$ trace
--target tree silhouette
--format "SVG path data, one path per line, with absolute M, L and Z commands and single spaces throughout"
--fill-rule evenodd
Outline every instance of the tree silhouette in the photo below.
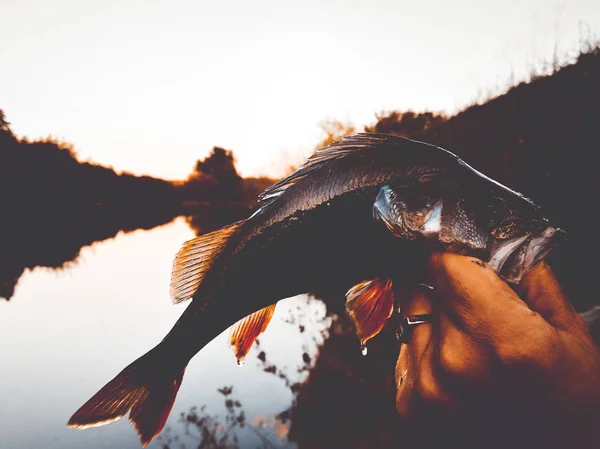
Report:
M 430 112 L 416 113 L 412 111 L 401 112 L 399 111 L 392 111 L 392 112 L 376 114 L 377 121 L 374 125 L 365 127 L 366 132 L 373 132 L 391 134 L 407 137 L 414 137 L 434 127 L 448 119 L 442 114 Z
M 193 171 L 185 182 L 181 186 L 181 190 L 184 194 L 186 199 L 192 201 L 230 202 L 241 201 L 243 196 L 243 180 L 235 168 L 235 160 L 232 152 L 219 147 L 214 147 L 211 152 L 206 158 L 197 161 Z
M 6 134 L 12 136 L 13 136 L 12 131 L 10 128 L 10 124 L 6 119 L 5 113 L 1 108 L 0 110 L 0 133 L 2 134 Z
M 323 147 L 330 144 L 335 141 L 345 136 L 355 134 L 357 131 L 356 127 L 350 122 L 343 122 L 335 120 L 325 120 L 320 123 L 321 130 L 325 133 L 325 137 L 317 144 L 317 148 Z

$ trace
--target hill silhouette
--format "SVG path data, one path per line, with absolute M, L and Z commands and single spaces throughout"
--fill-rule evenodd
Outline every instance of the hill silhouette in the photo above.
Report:
M 559 225 L 569 232 L 569 242 L 551 253 L 551 265 L 576 306 L 582 310 L 600 302 L 595 291 L 595 264 L 587 262 L 597 256 L 599 244 L 593 232 L 596 226 L 594 197 L 600 182 L 594 162 L 599 150 L 596 133 L 600 95 L 600 49 L 580 55 L 576 63 L 565 67 L 556 73 L 512 88 L 507 93 L 484 104 L 470 107 L 452 117 L 430 112 L 422 113 L 393 111 L 379 116 L 377 122 L 365 130 L 400 135 L 436 144 L 456 153 L 477 169 L 505 184 L 535 199 Z M 369 343 L 369 356 L 361 358 L 359 342 L 343 312 L 333 311 L 339 314 L 337 324 L 331 331 L 331 337 L 324 342 L 310 375 L 300 389 L 291 412 L 292 419 L 289 437 L 299 449 L 337 446 L 356 449 L 368 447 L 386 448 L 413 447 L 420 439 L 397 415 L 394 404 L 395 393 L 394 368 L 398 352 L 398 344 L 387 328 Z M 344 298 L 324 298 L 326 304 L 339 303 Z

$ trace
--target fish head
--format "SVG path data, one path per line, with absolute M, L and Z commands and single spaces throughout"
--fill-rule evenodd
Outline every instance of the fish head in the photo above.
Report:
M 488 263 L 499 273 L 502 278 L 511 283 L 518 284 L 524 275 L 539 262 L 545 258 L 553 248 L 566 238 L 566 234 L 562 229 L 551 226 L 549 226 L 544 229 L 533 232 L 514 240 L 518 243 L 513 251 L 503 251 L 499 245 L 492 253 L 493 255 Z
M 539 262 L 545 258 L 553 248 L 566 239 L 566 233 L 561 229 L 553 225 L 547 217 L 543 215 L 539 207 L 528 199 L 512 191 L 504 192 L 499 196 L 497 192 L 490 192 L 486 205 L 482 208 L 480 217 L 490 236 L 488 247 L 487 263 L 506 281 L 513 284 L 518 284 L 524 275 Z
M 479 174 L 474 178 L 467 172 L 458 176 L 454 174 L 408 185 L 385 185 L 381 187 L 373 205 L 373 215 L 375 220 L 383 224 L 395 237 L 410 241 L 427 241 L 450 252 L 477 257 L 486 261 L 506 282 L 518 284 L 525 273 L 542 260 L 565 236 L 564 231 L 552 225 L 542 213 L 540 208 L 527 198 Z
M 465 199 L 466 207 L 478 225 L 489 237 L 486 250 L 486 261 L 505 281 L 517 285 L 526 273 L 549 254 L 552 249 L 566 239 L 565 231 L 554 225 L 538 205 L 518 192 L 514 191 L 477 171 L 463 162 L 459 161 L 465 170 L 461 183 L 462 195 Z

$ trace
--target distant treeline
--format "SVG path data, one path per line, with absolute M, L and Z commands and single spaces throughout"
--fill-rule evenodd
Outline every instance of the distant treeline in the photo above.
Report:
M 258 206 L 256 196 L 273 181 L 265 178 L 242 179 L 236 171 L 233 153 L 216 146 L 207 157 L 197 162 L 188 179 L 177 182 L 171 182 L 146 176 L 136 176 L 126 173 L 118 174 L 111 168 L 79 161 L 72 147 L 68 144 L 49 139 L 33 141 L 17 138 L 12 132 L 3 112 L 0 110 L 0 240 L 0 298 L 10 299 L 14 294 L 19 279 L 25 270 L 39 266 L 60 268 L 76 260 L 82 247 L 116 236 L 120 232 L 147 229 L 170 222 L 177 216 L 185 216 L 196 233 L 204 233 L 246 217 Z
M 186 180 L 174 183 L 177 191 L 177 197 L 181 200 L 188 202 L 200 202 L 214 204 L 239 203 L 254 209 L 258 206 L 257 197 L 265 189 L 275 181 L 267 177 L 251 178 L 243 178 L 239 175 L 235 166 L 235 160 L 233 152 L 219 147 L 213 147 L 211 153 L 204 159 L 198 160 L 192 172 Z
M 174 183 L 148 176 L 137 176 L 126 173 L 117 174 L 112 168 L 78 160 L 75 152 L 70 144 L 48 139 L 31 141 L 24 138 L 19 139 L 13 134 L 2 110 L 0 110 L 0 205 L 31 205 L 39 203 L 70 207 L 84 205 L 140 205 L 170 206 L 184 202 L 235 202 L 254 203 L 258 190 L 272 182 L 265 178 L 243 180 L 237 173 L 232 152 L 215 146 L 207 158 L 198 161 L 187 180 Z
M 175 187 L 169 182 L 147 176 L 136 176 L 129 174 L 117 174 L 113 169 L 78 160 L 72 147 L 68 144 L 48 139 L 32 141 L 15 138 L 5 120 L 4 115 L 0 110 L 0 206 L 19 205 L 52 204 L 58 207 L 97 204 L 138 204 L 146 202 L 162 203 L 175 201 Z

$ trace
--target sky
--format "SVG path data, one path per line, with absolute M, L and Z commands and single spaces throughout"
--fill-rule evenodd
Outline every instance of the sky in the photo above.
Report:
M 246 176 L 262 174 L 281 176 L 287 168 L 309 154 L 323 136 L 319 124 L 325 120 L 351 121 L 359 127 L 374 123 L 378 112 L 394 110 L 429 110 L 453 113 L 514 81 L 526 79 L 532 68 L 559 55 L 562 60 L 576 55 L 581 38 L 600 32 L 600 2 L 593 0 L 418 1 L 279 1 L 87 0 L 0 0 L 0 105 L 17 135 L 32 138 L 52 136 L 73 144 L 80 159 L 112 166 L 117 170 L 174 180 L 187 178 L 197 159 L 206 156 L 214 145 L 233 150 L 241 173 Z

